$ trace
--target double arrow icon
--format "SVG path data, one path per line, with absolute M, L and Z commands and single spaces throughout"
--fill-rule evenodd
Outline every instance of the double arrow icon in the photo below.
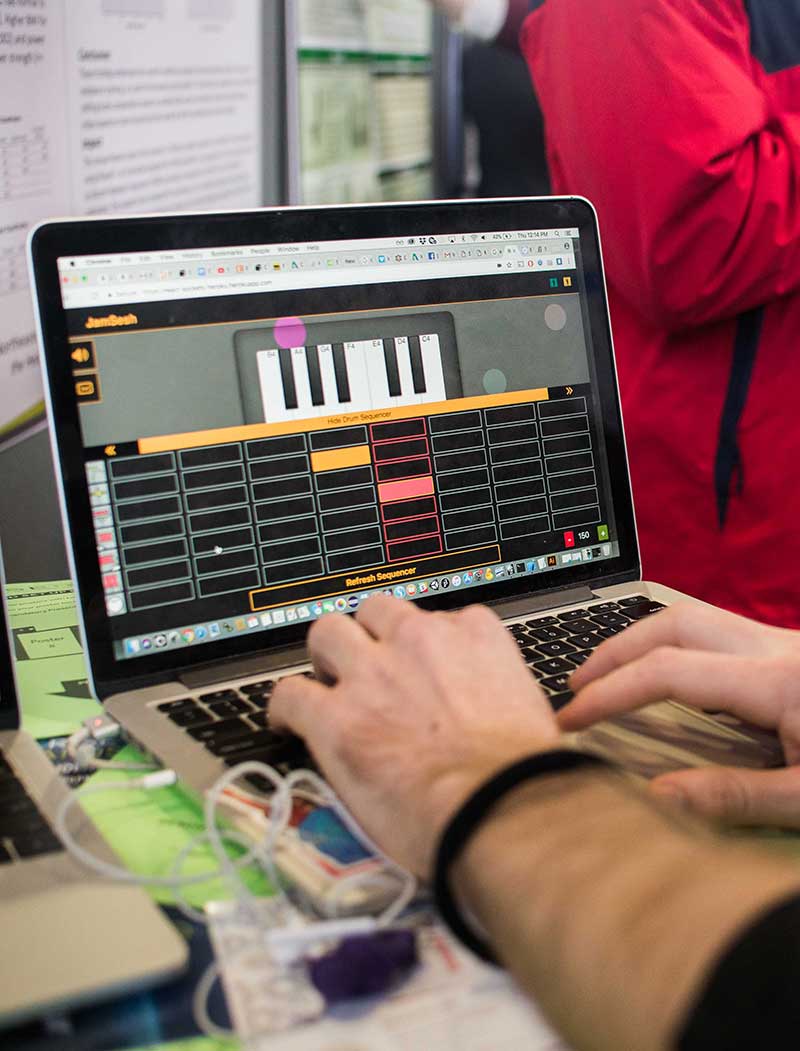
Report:
M 574 391 L 573 387 L 569 386 L 568 385 L 565 389 L 567 395 L 570 396 L 574 393 Z

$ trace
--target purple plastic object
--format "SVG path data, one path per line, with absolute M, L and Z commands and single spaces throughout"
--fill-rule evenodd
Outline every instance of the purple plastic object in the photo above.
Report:
M 307 960 L 309 975 L 314 985 L 329 1003 L 381 993 L 398 983 L 418 961 L 416 934 L 408 929 L 354 936 L 344 939 L 335 949 L 321 957 Z

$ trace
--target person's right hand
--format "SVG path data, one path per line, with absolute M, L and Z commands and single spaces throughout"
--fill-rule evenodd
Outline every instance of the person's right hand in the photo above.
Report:
M 725 711 L 757 726 L 777 730 L 788 768 L 765 771 L 729 767 L 711 766 L 662 775 L 651 782 L 651 790 L 705 816 L 736 824 L 764 824 L 800 828 L 800 632 L 767 626 L 714 608 L 687 603 L 679 603 L 636 624 L 602 644 L 571 677 L 575 699 L 559 713 L 558 720 L 563 731 L 577 731 L 607 717 L 668 698 L 707 711 Z

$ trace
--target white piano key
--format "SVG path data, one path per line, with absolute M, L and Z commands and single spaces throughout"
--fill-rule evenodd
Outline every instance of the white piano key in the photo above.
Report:
M 313 405 L 307 365 L 307 359 L 305 347 L 292 347 L 291 352 L 291 359 L 298 407 L 293 414 L 291 418 L 304 419 L 319 416 L 319 407 Z
M 333 349 L 331 344 L 319 344 L 318 353 L 324 400 L 324 405 L 319 408 L 319 415 L 325 415 L 346 411 L 346 407 L 339 404 L 333 356 Z
M 423 361 L 423 368 L 425 376 L 426 393 L 420 396 L 420 400 L 426 403 L 446 400 L 445 386 L 438 335 L 434 334 L 421 334 L 420 339 L 420 348 Z
M 390 397 L 382 340 L 376 339 L 363 342 L 363 346 L 371 409 L 383 408 L 398 402 L 397 398 Z
M 257 352 L 257 364 L 262 404 L 265 422 L 271 423 L 278 422 L 290 418 L 285 407 L 284 393 L 280 366 L 279 353 L 277 349 L 268 349 Z
M 414 391 L 413 377 L 410 354 L 409 341 L 407 337 L 396 337 L 395 343 L 402 394 L 398 401 L 403 404 L 419 404 L 423 397 Z
M 365 356 L 371 341 L 344 342 L 344 348 L 349 386 L 351 395 L 351 404 L 347 407 L 343 407 L 343 411 L 356 412 L 369 411 L 372 407 L 370 397 L 370 391 Z

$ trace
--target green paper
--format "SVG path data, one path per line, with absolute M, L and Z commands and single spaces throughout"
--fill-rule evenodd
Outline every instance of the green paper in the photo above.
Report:
M 152 790 L 136 789 L 90 794 L 81 797 L 82 805 L 121 860 L 123 866 L 140 875 L 169 876 L 179 853 L 193 837 L 204 831 L 205 823 L 201 807 L 194 798 L 178 786 Z M 196 907 L 202 907 L 207 901 L 231 898 L 229 886 L 218 878 L 205 883 L 189 885 L 183 889 L 184 900 Z M 182 873 L 188 875 L 216 870 L 219 865 L 210 847 L 205 842 L 188 855 Z M 260 869 L 251 866 L 242 870 L 243 881 L 252 892 L 261 895 L 270 894 L 270 886 Z M 134 772 L 102 770 L 92 776 L 90 785 L 132 780 L 143 775 Z M 123 762 L 146 763 L 147 759 L 132 746 L 126 746 L 113 758 Z M 175 903 L 175 895 L 169 887 L 154 887 L 150 890 L 157 901 L 167 904 Z M 241 856 L 243 849 L 231 846 L 231 856 Z
M 242 1045 L 237 1039 L 210 1038 L 206 1037 L 197 1037 L 156 1045 L 149 1045 L 145 1048 L 138 1049 L 138 1051 L 239 1051 Z
M 87 719 L 99 710 L 98 702 L 91 697 L 86 666 L 82 652 L 77 628 L 78 620 L 72 585 L 69 580 L 14 584 L 7 585 L 9 616 L 14 642 L 23 727 L 37 739 L 71 734 Z

